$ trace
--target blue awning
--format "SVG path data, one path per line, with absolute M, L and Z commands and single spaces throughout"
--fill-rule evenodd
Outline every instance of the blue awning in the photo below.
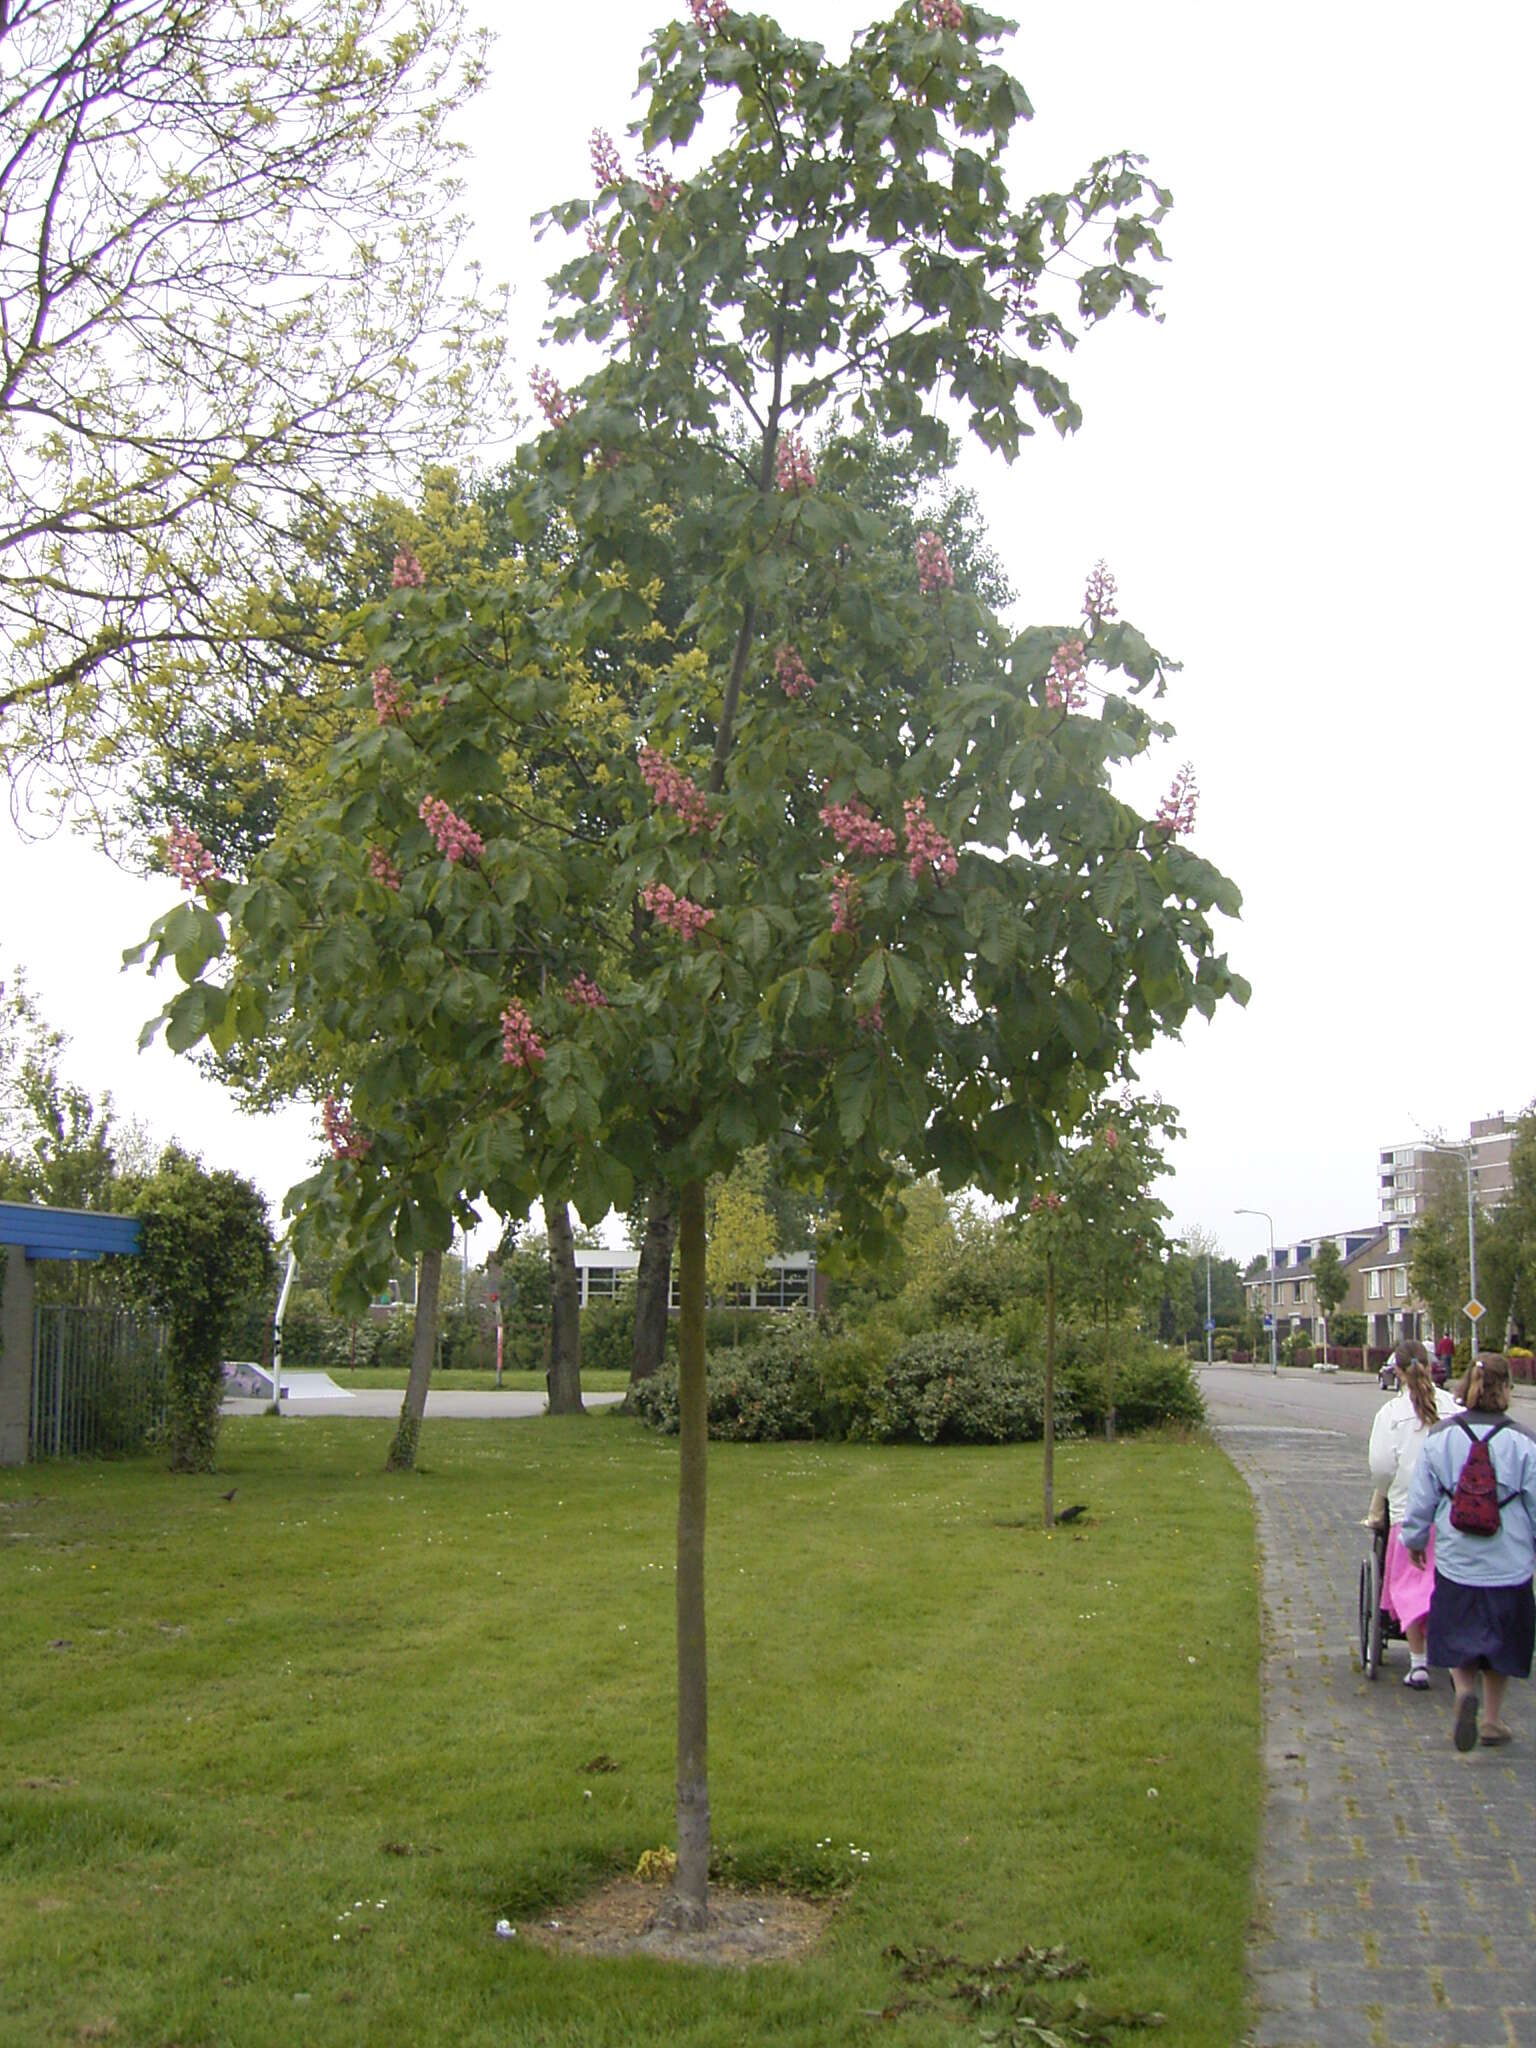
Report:
M 51 1208 L 38 1205 L 0 1202 L 0 1245 L 21 1245 L 28 1260 L 94 1260 L 109 1254 L 134 1254 L 139 1250 L 140 1223 L 138 1218 L 96 1212 Z

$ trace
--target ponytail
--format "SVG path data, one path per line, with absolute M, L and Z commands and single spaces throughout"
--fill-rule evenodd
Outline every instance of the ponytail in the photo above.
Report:
M 1434 1396 L 1433 1378 L 1429 1367 L 1417 1359 L 1409 1359 L 1398 1364 L 1399 1375 L 1410 1396 L 1415 1413 L 1422 1425 L 1427 1428 L 1433 1427 L 1440 1419 Z

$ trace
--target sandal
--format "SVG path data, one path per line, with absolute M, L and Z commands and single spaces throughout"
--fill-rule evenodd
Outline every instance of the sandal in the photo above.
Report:
M 1428 1691 L 1431 1683 L 1427 1669 L 1421 1665 L 1410 1668 L 1403 1680 L 1404 1687 L 1418 1691 Z
M 1479 1739 L 1483 1746 L 1496 1746 L 1509 1743 L 1513 1738 L 1513 1730 L 1504 1724 L 1490 1721 L 1485 1724 Z
M 1478 1702 L 1474 1693 L 1467 1693 L 1458 1697 L 1453 1725 L 1452 1738 L 1456 1750 L 1463 1753 L 1468 1752 L 1478 1744 Z

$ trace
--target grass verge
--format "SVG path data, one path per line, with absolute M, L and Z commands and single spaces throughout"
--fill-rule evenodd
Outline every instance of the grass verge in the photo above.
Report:
M 1058 1500 L 1088 1502 L 1089 1517 L 1047 1539 L 1034 1526 L 1040 1449 L 711 1446 L 712 1781 L 715 1835 L 729 1873 L 843 1891 L 831 1936 L 811 1960 L 742 1974 L 554 1956 L 492 1933 L 499 1915 L 521 1923 L 671 1838 L 675 1445 L 613 1414 L 580 1421 L 429 1424 L 417 1475 L 383 1475 L 386 1422 L 225 1423 L 217 1477 L 179 1480 L 145 1461 L 0 1472 L 0 1551 L 7 1567 L 6 1742 L 0 1783 L 0 2039 L 21 2048 L 110 2040 L 116 2048 L 349 2048 L 391 2040 L 502 2048 L 945 2043 L 979 2039 L 982 2024 L 899 1983 L 887 1946 L 987 1959 L 1060 1942 L 1091 1975 L 1029 1991 L 1027 2011 L 1161 2009 L 1166 2048 L 1227 2048 L 1244 2034 L 1243 1949 L 1259 1801 L 1256 1560 L 1249 1501 L 1231 1465 L 1205 1441 L 1072 1444 L 1058 1452 Z

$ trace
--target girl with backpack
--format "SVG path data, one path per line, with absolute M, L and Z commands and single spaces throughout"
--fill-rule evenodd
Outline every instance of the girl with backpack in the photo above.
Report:
M 1373 1423 L 1368 1452 L 1370 1472 L 1389 1518 L 1380 1604 L 1401 1626 L 1409 1646 L 1410 1668 L 1403 1683 L 1420 1692 L 1429 1688 L 1425 1627 L 1435 1576 L 1435 1534 L 1428 1532 L 1425 1563 L 1416 1565 L 1406 1550 L 1400 1530 L 1412 1479 L 1430 1432 L 1444 1418 L 1458 1412 L 1455 1399 L 1435 1387 L 1425 1347 L 1417 1342 L 1404 1342 L 1392 1354 L 1400 1390 L 1379 1409 Z
M 1536 1437 L 1509 1417 L 1510 1370 L 1502 1354 L 1483 1354 L 1469 1370 L 1461 1390 L 1466 1411 L 1442 1421 L 1429 1434 L 1410 1486 L 1401 1535 L 1410 1556 L 1422 1564 L 1432 1530 L 1436 1545 L 1435 1583 L 1428 1614 L 1428 1659 L 1433 1665 L 1450 1667 L 1457 1698 L 1452 1738 L 1458 1751 L 1467 1752 L 1479 1742 L 1477 1676 L 1482 1672 L 1483 1746 L 1508 1743 L 1513 1732 L 1500 1718 L 1508 1677 L 1530 1677 L 1536 1641 L 1536 1601 L 1531 1580 L 1536 1567 Z

